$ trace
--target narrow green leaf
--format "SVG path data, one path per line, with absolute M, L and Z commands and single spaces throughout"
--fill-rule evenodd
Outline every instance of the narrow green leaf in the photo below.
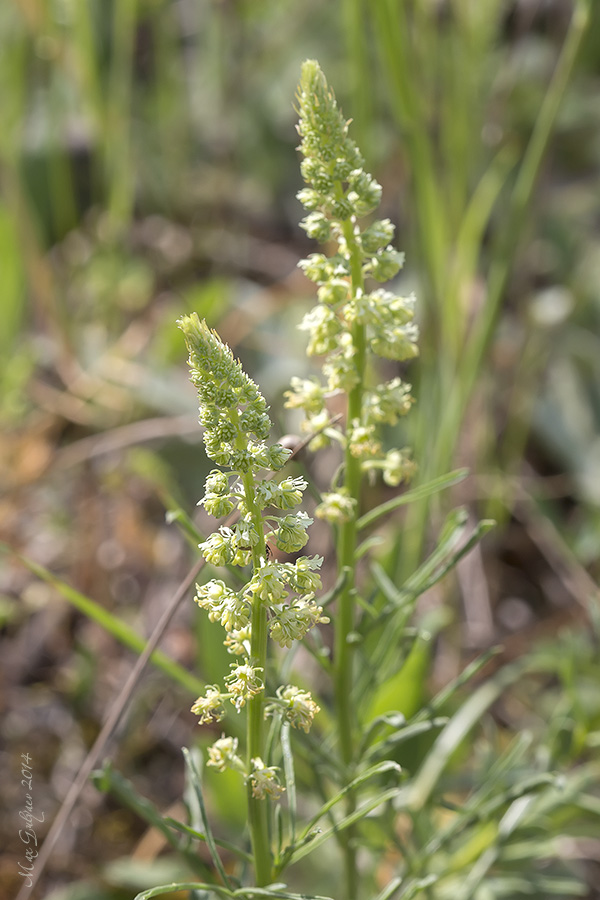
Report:
M 389 900 L 393 895 L 401 886 L 404 879 L 401 877 L 396 877 L 389 882 L 386 886 L 377 896 L 374 900 Z
M 0 549 L 14 553 L 32 573 L 54 588 L 71 604 L 90 619 L 98 624 L 119 641 L 138 655 L 142 653 L 146 645 L 146 640 L 120 619 L 105 609 L 95 601 L 75 589 L 41 565 L 28 558 L 16 553 L 5 545 L 1 545 Z M 191 673 L 186 670 L 160 650 L 154 650 L 150 657 L 150 662 L 176 683 L 180 684 L 195 697 L 204 691 L 205 685 Z
M 231 885 L 220 858 L 212 832 L 206 814 L 201 782 L 201 769 L 202 761 L 200 755 L 193 752 L 183 746 L 182 751 L 184 757 L 189 783 L 196 797 L 200 821 L 200 827 L 205 836 L 205 840 L 213 863 L 219 874 L 223 883 L 227 888 L 231 889 Z
M 376 507 L 358 519 L 357 526 L 359 531 L 370 525 L 386 514 L 393 511 L 401 506 L 426 498 L 464 480 L 469 473 L 468 469 L 462 468 L 436 478 L 429 482 L 405 493 Z
M 288 803 L 290 830 L 290 843 L 293 847 L 296 837 L 296 788 L 294 764 L 290 738 L 290 724 L 287 722 L 282 722 L 281 731 L 281 743 L 283 758 L 283 764 L 285 779 L 286 794 Z
M 101 770 L 94 771 L 91 776 L 92 781 L 100 791 L 114 795 L 123 806 L 131 810 L 144 821 L 162 834 L 171 847 L 183 857 L 192 870 L 207 877 L 211 874 L 207 866 L 196 854 L 181 846 L 169 823 L 162 816 L 152 802 L 138 792 L 132 783 L 114 770 L 110 762 L 106 762 Z
M 273 885 L 264 887 L 245 887 L 235 891 L 233 895 L 241 900 L 251 900 L 255 897 L 259 898 L 263 897 L 268 898 L 281 898 L 281 900 L 332 900 L 332 898 L 320 895 L 291 893 L 282 889 L 284 886 Z
M 370 568 L 382 592 L 390 604 L 389 608 L 382 611 L 378 619 L 369 624 L 366 631 L 385 624 L 392 616 L 396 621 L 395 627 L 386 627 L 378 652 L 382 670 L 386 669 L 384 662 L 391 652 L 395 652 L 401 631 L 412 612 L 416 599 L 440 581 L 479 541 L 496 524 L 491 520 L 483 520 L 478 523 L 468 540 L 457 549 L 456 546 L 464 535 L 467 523 L 465 511 L 461 509 L 452 512 L 447 518 L 437 547 L 427 559 L 404 584 L 401 589 L 397 588 L 379 564 L 374 562 Z
M 372 778 L 390 771 L 393 771 L 399 774 L 402 768 L 396 763 L 389 759 L 372 766 L 360 774 L 350 782 L 340 791 L 324 804 L 319 811 L 309 822 L 304 831 L 303 838 L 313 830 L 318 821 L 346 796 L 350 793 L 356 791 L 356 788 Z
M 358 546 L 355 553 L 355 558 L 357 561 L 367 554 L 375 547 L 380 545 L 384 542 L 384 538 L 380 535 L 374 534 L 369 536 L 361 543 Z
M 331 604 L 337 597 L 345 586 L 348 577 L 348 573 L 346 570 L 342 570 L 333 587 L 321 597 L 319 599 L 319 605 L 325 608 Z
M 439 880 L 439 876 L 435 875 L 428 875 L 423 878 L 415 879 L 406 884 L 399 896 L 404 900 L 411 900 L 420 893 L 427 890 Z
M 317 834 L 306 834 L 301 844 L 299 844 L 290 856 L 289 862 L 295 863 L 306 856 L 326 842 L 333 835 L 337 835 L 344 830 L 362 819 L 373 810 L 406 792 L 406 788 L 397 787 L 381 792 L 363 804 L 351 814 L 345 817 L 327 830 Z
M 164 894 L 185 891 L 197 891 L 202 890 L 217 896 L 230 898 L 234 896 L 233 892 L 221 886 L 198 882 L 191 882 L 175 883 L 155 887 L 137 894 L 134 900 L 151 900 L 155 897 L 160 896 Z
M 371 760 L 383 757 L 389 757 L 399 745 L 408 740 L 435 729 L 443 728 L 449 721 L 447 717 L 435 717 L 437 718 L 414 722 L 402 728 L 382 741 L 374 745 L 365 756 L 365 760 Z
M 451 719 L 438 737 L 413 781 L 410 788 L 409 807 L 414 810 L 421 809 L 427 802 L 450 758 L 469 732 L 480 720 L 483 714 L 503 692 L 513 682 L 521 675 L 525 668 L 525 664 L 514 664 L 503 669 L 490 681 L 483 685 L 468 699 Z
M 167 816 L 162 820 L 172 828 L 198 840 L 206 842 L 206 834 L 169 816 Z M 246 863 L 252 863 L 252 856 L 248 853 L 229 841 L 215 837 L 215 841 L 216 845 L 221 847 L 239 858 Z
M 429 705 L 431 709 L 439 709 L 443 707 L 459 689 L 469 682 L 473 678 L 486 666 L 488 662 L 502 651 L 502 647 L 493 647 L 467 665 L 463 671 L 455 678 L 432 699 Z

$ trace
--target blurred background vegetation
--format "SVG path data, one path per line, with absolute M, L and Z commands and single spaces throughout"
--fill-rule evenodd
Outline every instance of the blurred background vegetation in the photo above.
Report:
M 319 58 L 371 169 L 383 184 L 384 213 L 396 223 L 407 261 L 400 286 L 417 292 L 422 333 L 420 360 L 409 369 L 418 406 L 389 442 L 412 445 L 423 481 L 465 464 L 472 472 L 453 497 L 475 518 L 492 514 L 500 525 L 429 601 L 452 612 L 414 685 L 424 695 L 455 677 L 476 652 L 500 643 L 507 660 L 540 652 L 549 676 L 516 690 L 495 710 L 496 725 L 511 735 L 529 727 L 552 756 L 570 768 L 593 756 L 600 741 L 600 666 L 596 653 L 600 512 L 600 5 L 577 0 L 169 0 L 4 0 L 0 7 L 0 535 L 5 542 L 146 635 L 188 570 L 194 552 L 165 513 L 180 508 L 191 516 L 207 472 L 176 317 L 195 309 L 230 343 L 267 396 L 281 434 L 294 428 L 281 406 L 290 375 L 310 371 L 296 325 L 312 302 L 310 286 L 295 266 L 312 249 L 302 232 L 293 96 L 303 58 Z M 20 753 L 34 756 L 35 800 L 49 827 L 135 657 L 16 558 L 5 555 L 0 585 L 3 763 L 1 882 L 13 897 L 21 883 L 17 869 Z M 157 842 L 137 817 L 88 786 L 81 795 L 42 878 L 45 896 L 129 897 L 153 864 L 165 865 Z M 184 781 L 179 747 L 195 739 L 188 694 L 154 669 L 146 674 L 110 754 L 163 811 L 178 803 Z M 420 503 L 385 540 L 386 570 L 400 584 L 421 560 L 445 507 Z M 217 653 L 189 602 L 182 606 L 161 645 L 170 656 L 208 681 Z M 573 843 L 571 862 L 594 898 L 600 879 L 600 842 L 595 832 Z M 213 799 L 227 822 L 240 816 L 222 789 Z M 322 489 L 326 485 L 317 460 L 304 462 Z

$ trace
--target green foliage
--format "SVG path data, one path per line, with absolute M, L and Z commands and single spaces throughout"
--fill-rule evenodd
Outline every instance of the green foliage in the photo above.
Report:
M 260 514 L 282 551 L 296 552 L 305 541 L 307 519 L 291 510 L 307 483 L 320 497 L 317 515 L 333 524 L 337 562 L 329 561 L 332 590 L 316 600 L 334 618 L 334 659 L 316 628 L 282 657 L 276 649 L 264 665 L 272 712 L 263 736 L 267 770 L 277 769 L 285 794 L 272 802 L 266 827 L 273 884 L 253 888 L 251 841 L 239 826 L 244 793 L 238 771 L 205 773 L 195 751 L 186 752 L 186 821 L 166 818 L 113 772 L 97 781 L 168 841 L 171 871 L 116 869 L 106 881 L 147 897 L 183 891 L 199 897 L 351 897 L 480 900 L 585 896 L 581 841 L 595 839 L 598 821 L 598 770 L 591 761 L 600 742 L 593 640 L 585 634 L 563 634 L 518 665 L 501 668 L 484 654 L 438 694 L 431 692 L 431 670 L 453 627 L 446 577 L 489 530 L 489 519 L 473 525 L 445 492 L 465 478 L 466 469 L 444 474 L 467 457 L 478 473 L 496 468 L 493 514 L 508 518 L 531 422 L 546 451 L 572 476 L 582 512 L 565 526 L 562 506 L 554 520 L 567 534 L 569 558 L 594 564 L 599 530 L 596 508 L 598 403 L 591 376 L 597 369 L 594 240 L 562 297 L 541 290 L 534 304 L 521 292 L 503 319 L 515 366 L 497 366 L 506 344 L 492 345 L 520 241 L 534 213 L 534 190 L 553 128 L 592 159 L 594 140 L 574 139 L 558 108 L 571 80 L 577 53 L 596 9 L 578 1 L 561 54 L 550 41 L 528 78 L 507 53 L 502 4 L 388 2 L 293 5 L 276 2 L 201 4 L 179 33 L 174 3 L 92 3 L 40 3 L 38 18 L 7 6 L 0 14 L 3 39 L 0 238 L 6 306 L 0 361 L 4 417 L 17 421 L 29 404 L 25 397 L 36 355 L 25 340 L 27 302 L 55 336 L 60 373 L 84 369 L 85 424 L 100 427 L 148 408 L 168 412 L 176 401 L 166 370 L 181 355 L 172 318 L 195 309 L 212 324 L 241 303 L 243 287 L 219 276 L 224 260 L 245 258 L 227 232 L 272 198 L 288 196 L 290 146 L 276 137 L 289 125 L 289 98 L 301 52 L 327 57 L 327 36 L 345 28 L 348 56 L 332 61 L 360 137 L 361 154 L 316 62 L 305 63 L 299 96 L 307 236 L 326 245 L 301 265 L 318 290 L 318 306 L 303 319 L 312 355 L 327 354 L 321 378 L 309 372 L 294 377 L 287 406 L 304 410 L 311 449 L 341 448 L 345 459 L 324 491 L 322 471 L 265 483 L 236 442 L 249 439 L 264 463 L 265 400 L 239 431 L 207 436 L 216 464 L 253 474 L 265 505 Z M 200 605 L 229 624 L 234 595 L 243 601 L 246 563 L 260 528 L 201 534 L 184 502 L 171 500 L 172 478 L 151 475 L 187 538 L 220 573 L 199 591 Z M 418 276 L 402 274 L 389 219 L 369 219 L 381 192 L 365 165 L 399 159 L 410 190 L 400 219 Z M 591 215 L 587 206 L 577 216 L 561 194 L 546 213 L 546 252 L 553 264 L 531 278 L 565 280 L 577 260 L 575 228 Z M 168 679 L 221 708 L 224 649 L 199 622 L 198 655 L 207 686 L 158 651 L 151 659 Z M 145 642 L 114 615 L 33 561 L 24 560 L 32 572 L 137 654 Z M 506 393 L 505 434 L 455 456 L 469 408 L 488 431 Z M 152 315 L 149 357 L 113 355 L 112 336 Z M 416 333 L 407 282 L 418 279 L 422 363 L 413 363 L 417 412 L 397 361 L 414 355 Z M 322 708 L 311 731 L 292 730 L 282 714 L 311 689 Z M 203 505 L 219 516 L 245 500 L 213 474 Z M 82 129 L 89 196 L 77 190 L 76 157 L 62 137 L 73 120 Z M 425 617 L 418 612 L 419 597 L 444 584 L 444 610 Z M 229 357 L 213 347 L 209 366 L 195 368 L 200 389 Z M 114 360 L 140 366 L 134 383 L 113 384 Z M 227 740 L 245 742 L 235 706 L 228 704 Z M 333 393 L 352 410 L 345 426 L 331 414 Z M 266 601 L 281 578 L 264 586 L 254 579 L 253 594 Z M 292 671 L 299 686 L 291 699 L 282 692 Z M 401 493 L 390 491 L 412 474 L 417 485 Z M 36 121 L 36 141 L 22 125 Z M 535 396 L 546 364 L 551 374 Z M 361 853 L 361 885 L 353 857 Z

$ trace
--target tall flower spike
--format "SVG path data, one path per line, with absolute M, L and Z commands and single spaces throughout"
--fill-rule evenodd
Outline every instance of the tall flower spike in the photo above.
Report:
M 317 285 L 317 303 L 299 326 L 308 333 L 308 356 L 324 356 L 322 381 L 296 379 L 287 395 L 287 406 L 305 411 L 305 432 L 327 417 L 326 397 L 339 393 L 346 394 L 346 424 L 326 428 L 308 447 L 314 450 L 333 438 L 343 447 L 343 462 L 331 493 L 325 493 L 314 514 L 336 524 L 338 571 L 345 576 L 337 597 L 334 633 L 333 677 L 341 763 L 349 768 L 355 765 L 358 733 L 353 699 L 354 633 L 356 624 L 357 572 L 357 535 L 363 473 L 380 470 L 388 484 L 396 485 L 409 476 L 412 466 L 408 456 L 396 450 L 386 455 L 379 435 L 382 423 L 392 424 L 411 407 L 409 388 L 397 377 L 383 385 L 373 385 L 373 356 L 399 361 L 416 356 L 417 329 L 414 320 L 414 300 L 376 286 L 395 277 L 403 264 L 403 256 L 391 244 L 395 229 L 388 219 L 373 220 L 364 227 L 360 220 L 378 207 L 382 188 L 364 168 L 364 162 L 318 63 L 310 60 L 303 64 L 298 94 L 301 171 L 307 186 L 297 195 L 308 213 L 301 224 L 309 236 L 333 251 L 331 256 L 316 252 L 299 264 L 308 278 Z M 294 634 L 289 626 L 317 615 L 308 604 L 297 604 L 295 616 L 286 611 L 271 626 L 272 635 L 283 643 Z M 355 839 L 350 830 L 346 833 L 347 895 L 352 894 L 357 878 L 353 846 Z M 285 716 L 299 709 L 300 698 L 289 693 L 278 695 L 278 702 L 291 701 Z M 298 721 L 310 724 L 310 702 Z
M 309 333 L 307 354 L 326 357 L 323 364 L 324 384 L 315 379 L 292 379 L 292 389 L 286 393 L 286 406 L 305 410 L 306 419 L 302 429 L 309 431 L 326 416 L 326 396 L 343 391 L 356 399 L 348 433 L 330 428 L 310 444 L 314 451 L 334 437 L 361 461 L 362 470 L 378 469 L 389 475 L 377 433 L 380 423 L 394 424 L 411 407 L 410 387 L 397 378 L 370 391 L 364 383 L 368 375 L 366 362 L 367 350 L 386 359 L 404 360 L 417 355 L 417 328 L 414 322 L 414 300 L 380 288 L 368 291 L 365 281 L 384 282 L 393 278 L 402 266 L 404 257 L 391 244 L 395 228 L 388 219 L 375 220 L 362 229 L 358 221 L 378 206 L 382 188 L 364 168 L 363 156 L 349 134 L 349 122 L 345 120 L 317 62 L 309 59 L 303 65 L 297 97 L 300 120 L 297 127 L 301 138 L 299 149 L 303 156 L 301 171 L 307 186 L 297 195 L 309 213 L 301 224 L 309 236 L 321 243 L 337 242 L 337 251 L 330 256 L 315 252 L 299 264 L 309 279 L 318 284 L 317 305 L 305 315 L 300 327 Z M 331 518 L 332 504 L 316 513 Z M 408 477 L 411 468 L 405 465 L 401 476 Z M 396 483 L 400 470 L 397 466 L 392 477 Z M 361 416 L 356 418 L 360 394 Z

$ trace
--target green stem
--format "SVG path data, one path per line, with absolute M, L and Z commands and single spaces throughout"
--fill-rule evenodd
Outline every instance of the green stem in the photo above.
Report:
M 249 780 L 248 787 L 248 809 L 256 882 L 257 886 L 265 886 L 272 881 L 272 860 L 270 847 L 268 821 L 268 798 L 257 798 L 252 795 L 252 786 Z M 264 760 L 264 690 L 248 700 L 247 733 L 247 762 L 248 772 L 252 769 L 252 759 L 259 757 Z M 267 617 L 266 608 L 258 596 L 253 599 L 251 622 L 251 664 L 262 668 L 264 677 L 267 659 Z M 253 570 L 258 569 L 266 558 L 266 547 L 261 512 L 257 505 L 252 472 L 246 472 L 242 476 L 246 504 L 249 510 L 259 538 L 258 542 L 252 549 Z
M 344 585 L 338 599 L 334 645 L 334 683 L 336 698 L 338 730 L 341 758 L 348 770 L 348 778 L 352 777 L 351 768 L 354 756 L 354 710 L 352 704 L 353 666 L 353 647 L 351 640 L 355 617 L 355 585 L 357 522 L 360 511 L 361 461 L 354 457 L 347 446 L 345 452 L 344 486 L 350 497 L 356 501 L 352 518 L 342 524 L 339 535 L 338 548 L 338 563 L 340 571 L 346 574 Z M 365 326 L 355 322 L 351 330 L 355 352 L 354 362 L 358 378 L 357 383 L 348 396 L 348 430 L 356 419 L 361 421 L 366 357 L 366 341 Z M 353 297 L 364 290 L 360 250 L 355 241 L 353 220 L 343 224 L 345 239 L 351 253 L 350 263 Z M 345 861 L 347 896 L 349 900 L 357 896 L 357 874 L 353 829 L 349 828 L 344 833 L 342 840 Z M 348 815 L 354 811 L 356 802 L 352 791 L 346 801 Z

